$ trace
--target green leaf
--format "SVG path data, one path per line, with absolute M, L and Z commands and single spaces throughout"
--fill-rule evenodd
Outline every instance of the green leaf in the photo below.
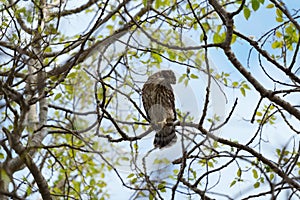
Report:
M 149 195 L 149 200 L 153 200 L 154 198 L 151 192 Z
M 213 168 L 214 166 L 213 162 L 209 162 L 207 163 L 210 168 Z
M 156 0 L 155 3 L 155 8 L 158 9 L 160 7 L 164 6 L 165 7 L 166 6 L 170 6 L 170 0 Z
M 226 78 L 223 78 L 224 83 L 227 87 L 228 83 L 228 82 Z
M 283 15 L 281 10 L 280 9 L 276 9 L 276 21 L 279 22 L 283 22 Z
M 239 168 L 237 172 L 237 176 L 240 177 L 241 177 L 242 172 L 240 168 Z
M 277 148 L 276 151 L 277 155 L 280 156 L 281 156 L 281 150 Z
M 181 83 L 187 76 L 188 75 L 184 74 L 179 78 L 178 83 Z
M 257 116 L 262 116 L 262 113 L 258 111 L 256 113 Z
M 135 184 L 137 182 L 137 178 L 133 178 L 130 182 L 132 183 L 130 184 Z
M 215 148 L 219 147 L 218 142 L 216 141 L 213 142 L 213 147 Z
M 246 95 L 245 88 L 241 87 L 240 90 L 243 96 L 245 97 Z
M 73 85 L 65 85 L 66 92 L 70 94 L 73 94 L 74 89 L 73 91 L 74 88 Z
M 45 47 L 47 48 L 43 51 L 48 53 L 51 52 L 52 52 L 52 48 L 48 46 L 49 47 Z
M 282 42 L 278 41 L 276 41 L 272 43 L 272 48 L 274 49 L 278 48 L 282 48 L 283 45 Z
M 157 187 L 159 191 L 160 190 L 162 192 L 166 192 L 166 188 L 165 185 L 166 187 L 166 182 L 164 182 L 160 183 Z
M 110 34 L 113 33 L 114 29 L 114 26 L 112 25 L 107 25 L 106 27 L 110 32 Z
M 187 86 L 188 85 L 188 81 L 190 80 L 187 79 L 185 80 L 184 81 L 184 85 Z
M 269 8 L 269 9 L 274 7 L 274 4 L 269 4 L 265 7 L 268 8 Z
M 26 8 L 24 7 L 21 8 L 15 11 L 16 14 L 25 13 L 26 13 Z
M 96 183 L 95 179 L 93 178 L 91 179 L 89 184 L 91 185 L 95 185 Z
M 142 2 L 144 6 L 148 6 L 147 5 L 148 0 L 143 0 Z
M 78 74 L 79 73 L 74 72 L 70 72 L 72 73 L 69 73 L 67 77 L 73 79 L 74 77 L 75 79 Z
M 234 44 L 236 40 L 237 37 L 234 33 L 232 36 L 231 44 Z
M 253 186 L 255 187 L 253 188 L 257 188 L 260 187 L 260 182 L 256 182 Z
M 0 148 L 0 159 L 4 159 L 5 157 L 4 153 L 1 153 L 5 151 L 2 151 L 1 146 Z
M 254 169 L 252 170 L 253 176 L 256 180 L 258 178 L 258 174 L 256 170 Z
M 194 79 L 198 79 L 200 77 L 196 76 L 198 75 L 192 74 L 191 73 L 190 78 Z
M 255 11 L 258 10 L 260 6 L 260 2 L 257 0 L 253 0 L 251 1 L 252 5 L 252 9 Z
M 155 3 L 155 7 L 154 5 L 155 9 L 158 9 L 162 4 L 161 0 L 156 0 Z
M 87 9 L 86 8 L 85 13 L 90 13 L 94 11 L 94 9 Z
M 248 20 L 251 14 L 251 12 L 249 8 L 248 7 L 244 7 L 243 11 L 245 19 Z
M 231 187 L 236 184 L 236 180 L 233 180 L 230 185 L 230 187 Z
M 243 88 L 250 90 L 251 89 L 247 84 L 243 84 Z
M 287 28 L 285 30 L 288 35 L 293 35 L 293 34 L 295 31 L 294 27 L 290 25 L 291 26 L 287 26 Z
M 213 42 L 215 43 L 219 43 L 223 42 L 222 37 L 217 33 L 215 33 L 213 37 Z
M 77 181 L 73 181 L 72 183 L 73 183 L 74 188 L 76 191 L 80 191 L 81 182 Z
M 55 101 L 61 97 L 62 95 L 62 93 L 59 93 L 55 95 L 54 100 Z
M 276 17 L 276 21 L 281 23 L 282 21 L 283 23 L 283 18 L 281 17 Z
M 191 168 L 189 170 L 192 172 L 194 180 L 195 179 L 197 178 L 197 174 L 196 171 Z
M 30 187 L 29 186 L 26 190 L 26 194 L 29 195 L 32 193 L 32 188 Z
M 168 54 L 170 59 L 173 60 L 177 59 L 176 58 L 176 53 L 173 51 L 167 51 Z
M 135 175 L 132 173 L 128 175 L 127 178 L 131 178 Z
M 179 172 L 179 170 L 178 169 L 174 169 L 173 172 L 176 176 Z
M 151 53 L 152 58 L 158 63 L 161 63 L 162 62 L 162 58 L 159 54 L 153 53 Z
M 270 177 L 271 182 L 274 178 L 276 176 L 272 173 L 271 172 L 269 179 Z
M 232 83 L 233 88 L 234 87 L 238 87 L 239 83 L 235 81 L 235 82 Z

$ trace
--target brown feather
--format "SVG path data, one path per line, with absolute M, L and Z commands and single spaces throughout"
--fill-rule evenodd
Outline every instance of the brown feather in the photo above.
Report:
M 176 120 L 175 103 L 175 99 L 173 91 L 171 84 L 176 84 L 176 78 L 174 73 L 170 70 L 164 70 L 151 75 L 148 79 L 144 85 L 142 91 L 142 99 L 145 110 L 148 118 L 156 131 L 154 142 L 154 146 L 161 148 L 170 144 L 176 141 L 175 127 L 168 123 L 172 123 Z

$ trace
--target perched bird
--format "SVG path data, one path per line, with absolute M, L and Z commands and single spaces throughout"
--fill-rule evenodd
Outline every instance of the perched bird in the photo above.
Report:
M 162 70 L 150 76 L 143 86 L 142 91 L 142 99 L 144 108 L 149 119 L 156 133 L 154 141 L 154 146 L 160 148 L 171 145 L 176 142 L 177 137 L 175 132 L 175 128 L 173 123 L 176 119 L 175 104 L 175 99 L 173 91 L 171 84 L 176 84 L 176 77 L 173 71 L 169 70 Z

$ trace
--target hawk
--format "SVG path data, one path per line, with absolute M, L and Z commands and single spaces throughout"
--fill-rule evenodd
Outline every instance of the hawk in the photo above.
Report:
M 144 108 L 149 119 L 153 127 L 156 132 L 154 142 L 154 146 L 160 148 L 170 145 L 176 142 L 177 137 L 175 133 L 175 128 L 172 123 L 176 120 L 175 103 L 175 99 L 173 91 L 171 84 L 176 84 L 176 78 L 174 72 L 170 70 L 162 70 L 150 76 L 143 86 L 142 91 L 142 100 Z

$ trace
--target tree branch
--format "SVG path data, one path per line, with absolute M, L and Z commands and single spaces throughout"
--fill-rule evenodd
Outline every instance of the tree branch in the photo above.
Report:
M 2 129 L 7 132 L 6 135 L 11 137 L 10 141 L 12 142 L 11 146 L 19 156 L 19 157 L 27 167 L 30 171 L 34 178 L 39 188 L 39 190 L 44 200 L 51 200 L 52 198 L 50 194 L 50 191 L 47 182 L 43 176 L 41 172 L 35 163 L 30 155 L 20 141 L 16 138 L 15 139 L 15 135 L 9 132 L 5 129 Z
M 236 57 L 234 53 L 231 49 L 231 48 L 230 44 L 233 32 L 233 27 L 234 22 L 229 13 L 226 12 L 216 0 L 209 0 L 209 1 L 216 10 L 220 16 L 221 17 L 222 17 L 226 26 L 227 30 L 225 42 L 223 43 L 222 48 L 225 54 L 229 60 L 238 71 L 249 81 L 260 94 L 262 98 L 267 98 L 271 101 L 275 103 L 283 108 L 289 113 L 294 116 L 299 120 L 300 120 L 300 111 L 293 106 L 288 102 L 275 95 L 272 91 L 265 89 L 263 85 L 252 76 L 250 72 L 247 71 Z

